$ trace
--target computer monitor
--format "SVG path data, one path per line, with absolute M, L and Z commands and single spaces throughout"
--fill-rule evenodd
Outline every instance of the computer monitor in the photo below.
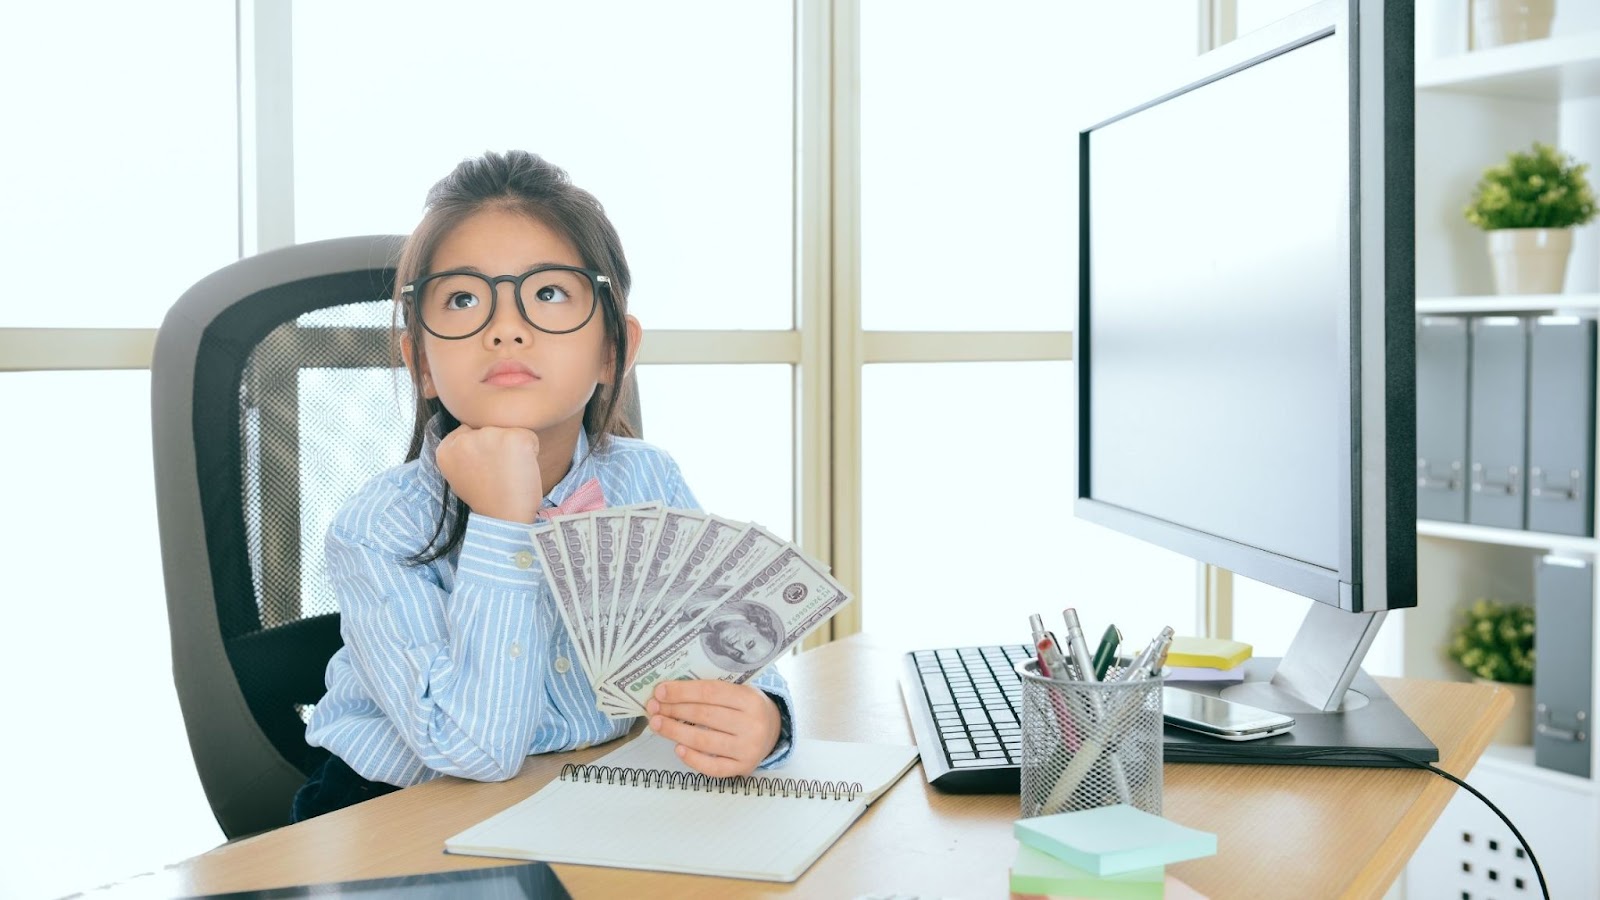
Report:
M 1198 58 L 1195 68 L 1080 132 L 1080 303 L 1076 352 L 1079 382 L 1078 516 L 1316 601 L 1281 664 L 1223 696 L 1293 714 L 1356 710 L 1374 689 L 1348 690 L 1387 611 L 1417 603 L 1415 525 L 1412 3 L 1375 0 L 1322 2 Z

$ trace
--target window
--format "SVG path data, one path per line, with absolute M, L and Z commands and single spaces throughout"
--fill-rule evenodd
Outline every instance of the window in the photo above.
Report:
M 1018 334 L 1060 332 L 1076 324 L 1077 133 L 1122 90 L 1197 52 L 1196 10 L 1155 14 L 1128 4 L 988 3 L 981 17 L 964 8 L 876 0 L 861 5 L 861 324 L 890 361 L 867 365 L 861 376 L 862 626 L 911 647 L 1023 641 L 1027 614 L 1075 606 L 1095 631 L 1114 621 L 1132 641 L 1144 641 L 1165 623 L 1187 632 L 1195 621 L 1193 561 L 1074 519 L 1076 388 L 1067 353 L 1037 361 L 1015 350 Z M 955 333 L 930 352 L 917 352 L 927 331 Z M 1013 332 L 997 344 L 983 332 Z
M 7 141 L 0 155 L 0 195 L 6 198 L 0 217 L 0 245 L 6 247 L 9 302 L 0 307 L 0 327 L 154 327 L 177 297 L 203 275 L 235 259 L 238 253 L 234 18 L 232 5 L 202 0 L 172 0 L 161 7 L 161 28 L 151 28 L 151 8 L 137 4 L 93 3 L 94 27 L 85 27 L 83 4 L 10 4 L 0 16 L 0 30 L 9 36 L 0 64 L 0 121 L 7 122 Z

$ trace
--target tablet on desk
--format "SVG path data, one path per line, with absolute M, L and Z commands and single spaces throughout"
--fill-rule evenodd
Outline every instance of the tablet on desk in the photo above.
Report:
M 548 864 L 540 861 L 521 864 L 415 875 L 206 895 L 209 900 L 279 900 L 283 898 L 324 897 L 354 897 L 363 900 L 389 900 L 394 897 L 409 900 L 425 900 L 429 898 L 482 897 L 498 900 L 570 900 L 570 896 Z M 201 900 L 194 896 L 183 900 Z

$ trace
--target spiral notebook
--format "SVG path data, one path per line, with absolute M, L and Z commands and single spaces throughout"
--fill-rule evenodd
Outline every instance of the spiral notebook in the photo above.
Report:
M 916 747 L 799 739 L 786 763 L 747 778 L 717 779 L 697 774 L 677 759 L 671 742 L 648 732 L 591 764 L 563 766 L 558 778 L 522 802 L 446 840 L 445 850 L 454 853 L 788 882 L 796 880 L 917 758 Z

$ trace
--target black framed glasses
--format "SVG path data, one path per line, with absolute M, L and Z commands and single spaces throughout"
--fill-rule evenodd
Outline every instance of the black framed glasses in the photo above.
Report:
M 400 288 L 402 296 L 409 299 L 423 328 L 436 337 L 448 340 L 463 339 L 477 334 L 491 322 L 497 305 L 496 286 L 503 282 L 511 284 L 519 313 L 534 329 L 551 334 L 566 334 L 582 329 L 593 317 L 601 290 L 610 291 L 610 278 L 596 270 L 564 265 L 541 266 L 520 275 L 490 276 L 467 270 L 450 270 L 424 276 Z

